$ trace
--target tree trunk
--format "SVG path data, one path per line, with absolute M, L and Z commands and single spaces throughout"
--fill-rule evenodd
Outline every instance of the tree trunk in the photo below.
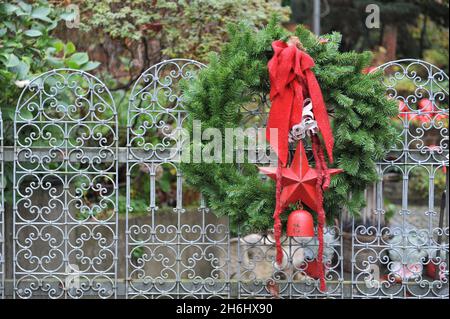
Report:
M 425 49 L 425 44 L 427 32 L 428 15 L 425 15 L 422 26 L 420 37 L 420 45 L 419 43 L 420 49 L 420 57 L 423 58 L 423 54 Z
M 382 43 L 382 45 L 386 50 L 386 59 L 387 61 L 391 61 L 396 59 L 397 44 L 398 32 L 398 28 L 396 25 L 392 24 L 386 24 L 384 27 Z

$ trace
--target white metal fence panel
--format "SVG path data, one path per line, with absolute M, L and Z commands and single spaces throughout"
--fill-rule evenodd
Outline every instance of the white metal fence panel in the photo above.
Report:
M 448 298 L 448 238 L 449 234 L 448 219 L 448 185 L 448 150 L 449 79 L 445 72 L 430 64 L 423 61 L 406 59 L 387 63 L 379 67 L 385 74 L 384 83 L 388 97 L 398 101 L 400 113 L 397 119 L 393 119 L 392 125 L 398 125 L 400 133 L 396 144 L 384 160 L 377 164 L 380 180 L 376 185 L 368 207 L 361 218 L 354 220 L 352 242 L 352 281 L 354 298 Z
M 14 124 L 14 149 L 13 234 L 13 268 L 14 296 L 20 298 L 79 298 L 90 295 L 102 298 L 116 297 L 118 189 L 117 152 L 117 114 L 112 97 L 105 85 L 93 76 L 82 71 L 66 69 L 58 69 L 43 74 L 31 81 L 23 91 L 17 105 Z

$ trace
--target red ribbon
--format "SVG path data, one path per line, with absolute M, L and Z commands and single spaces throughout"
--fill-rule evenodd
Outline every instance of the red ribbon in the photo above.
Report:
M 314 60 L 305 52 L 299 49 L 296 45 L 278 40 L 272 43 L 274 54 L 273 58 L 269 61 L 268 65 L 271 87 L 270 95 L 271 103 L 271 107 L 266 132 L 266 137 L 277 154 L 282 166 L 286 166 L 288 158 L 288 135 L 291 128 L 302 120 L 302 111 L 304 99 L 309 96 L 312 102 L 314 116 L 323 139 L 330 163 L 333 162 L 333 150 L 334 140 L 326 108 L 320 87 L 314 74 L 311 69 L 315 66 Z M 270 128 L 278 128 L 278 137 L 277 141 L 270 141 Z
M 278 265 L 282 265 L 283 253 L 281 243 L 282 224 L 280 216 L 284 209 L 283 205 L 281 204 L 282 180 L 282 170 L 281 163 L 279 160 L 278 164 L 276 176 L 276 205 L 273 217 L 274 219 L 274 236 L 276 244 L 276 261 Z
M 314 158 L 316 162 L 316 168 L 318 175 L 316 184 L 317 194 L 317 205 L 318 209 L 317 213 L 318 221 L 318 239 L 319 243 L 317 260 L 319 268 L 318 271 L 320 282 L 320 290 L 325 293 L 326 287 L 323 259 L 324 241 L 324 228 L 326 220 L 326 216 L 325 211 L 323 207 L 323 192 L 329 187 L 330 181 L 330 174 L 328 173 L 328 169 L 320 142 L 320 141 L 317 135 L 312 135 L 312 147 Z

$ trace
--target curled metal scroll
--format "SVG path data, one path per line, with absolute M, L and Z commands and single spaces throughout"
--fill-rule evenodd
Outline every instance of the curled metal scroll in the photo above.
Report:
M 386 89 L 387 97 L 397 101 L 400 111 L 398 118 L 392 120 L 392 125 L 398 126 L 400 133 L 396 144 L 384 159 L 377 164 L 380 180 L 373 189 L 373 203 L 361 217 L 353 220 L 352 253 L 352 298 L 448 298 L 448 238 L 449 234 L 448 221 L 448 206 L 446 211 L 439 207 L 445 181 L 448 177 L 448 154 L 449 76 L 443 71 L 425 61 L 406 59 L 386 63 L 378 68 L 385 74 L 383 83 Z M 378 278 L 373 278 L 374 273 L 379 274 Z
M 89 297 L 110 298 L 116 296 L 117 278 L 118 160 L 118 126 L 116 109 L 111 93 L 99 79 L 84 71 L 68 69 L 57 69 L 42 74 L 31 81 L 23 90 L 18 101 L 14 121 L 14 149 L 15 153 L 14 168 L 13 217 L 14 257 L 14 297 L 19 298 L 76 298 Z

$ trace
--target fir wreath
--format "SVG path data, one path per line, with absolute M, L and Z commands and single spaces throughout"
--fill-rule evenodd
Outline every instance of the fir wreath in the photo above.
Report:
M 304 27 L 300 27 L 294 32 L 316 64 L 314 71 L 320 84 L 332 123 L 335 140 L 334 156 L 336 166 L 346 171 L 333 177 L 329 189 L 324 195 L 324 206 L 328 218 L 335 216 L 344 208 L 356 215 L 364 204 L 364 189 L 378 179 L 375 162 L 383 157 L 394 141 L 397 135 L 391 119 L 398 114 L 396 102 L 386 99 L 380 73 L 363 74 L 363 69 L 369 66 L 372 57 L 370 52 L 339 52 L 341 37 L 338 33 L 326 35 L 319 39 Z M 244 24 L 229 26 L 229 42 L 225 44 L 221 53 L 212 55 L 208 67 L 200 71 L 195 81 L 186 83 L 184 101 L 190 115 L 186 126 L 191 135 L 194 120 L 201 121 L 202 129 L 219 128 L 224 133 L 226 128 L 240 127 L 243 105 L 251 102 L 255 94 L 269 95 L 269 86 L 267 64 L 272 55 L 271 43 L 278 39 L 286 39 L 291 35 L 274 20 L 263 30 L 258 31 Z M 232 231 L 236 231 L 239 226 L 241 231 L 265 231 L 273 227 L 273 215 L 275 203 L 275 185 L 273 181 L 263 181 L 256 165 L 249 163 L 244 164 L 216 163 L 182 163 L 181 168 L 187 182 L 204 195 L 207 204 L 216 215 L 229 217 Z

